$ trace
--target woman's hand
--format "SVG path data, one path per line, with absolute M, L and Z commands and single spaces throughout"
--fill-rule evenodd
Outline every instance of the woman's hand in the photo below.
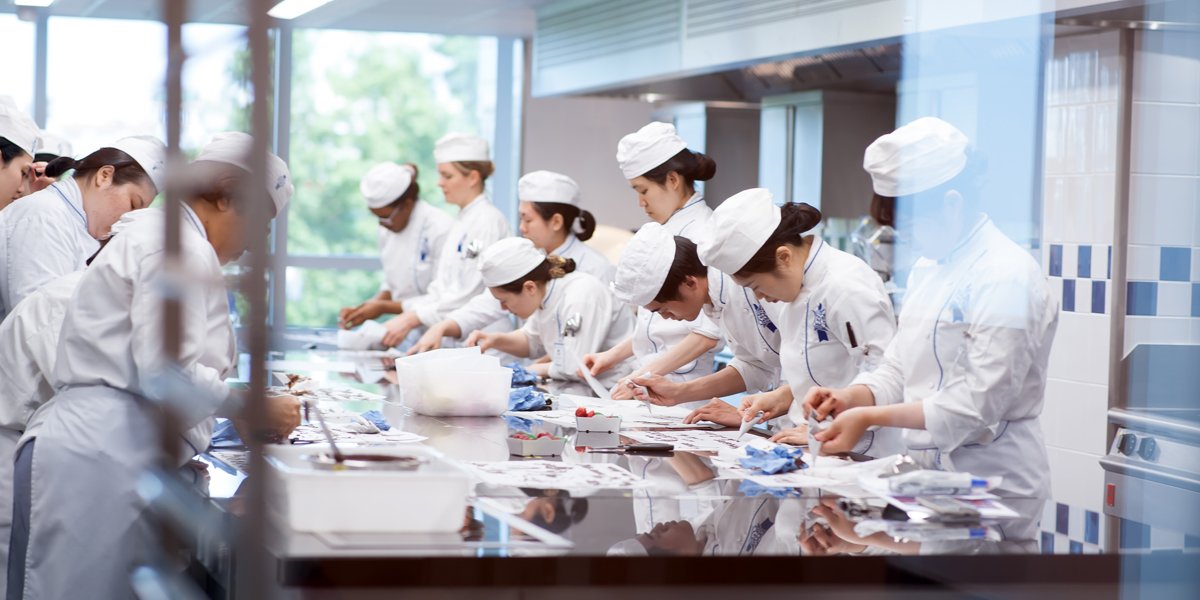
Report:
M 799 446 L 808 444 L 808 429 L 807 425 L 802 425 L 781 431 L 770 438 L 770 442 Z
M 739 410 L 744 420 L 749 421 L 755 418 L 759 411 L 764 412 L 760 422 L 777 418 L 787 413 L 791 403 L 790 389 L 785 391 L 776 390 L 771 392 L 747 395 L 742 400 Z
M 671 380 L 665 376 L 649 373 L 644 373 L 638 376 L 632 376 L 622 382 L 630 391 L 633 398 L 639 400 L 662 406 L 671 406 L 682 403 L 679 399 L 682 384 Z
M 829 455 L 850 452 L 860 440 L 868 428 L 872 425 L 870 412 L 874 407 L 860 407 L 847 410 L 839 415 L 823 429 L 813 434 L 814 439 L 821 442 L 821 453 Z
M 345 308 L 340 311 L 340 324 L 345 329 L 350 329 L 359 325 L 366 321 L 380 317 L 387 312 L 387 305 L 384 300 L 374 299 L 370 299 L 355 307 Z
M 396 346 L 404 341 L 412 330 L 419 326 L 420 322 L 416 315 L 412 313 L 405 313 L 388 320 L 385 324 L 387 331 L 384 336 L 382 342 L 385 347 L 392 347 Z
M 738 427 L 742 422 L 742 417 L 738 410 L 728 403 L 717 398 L 713 398 L 705 405 L 695 410 L 683 419 L 685 424 L 694 424 L 703 421 L 707 421 L 730 427 Z

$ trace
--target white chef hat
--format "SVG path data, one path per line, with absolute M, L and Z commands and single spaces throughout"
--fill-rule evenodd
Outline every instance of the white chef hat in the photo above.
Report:
M 517 237 L 509 237 L 493 243 L 481 252 L 479 258 L 479 267 L 485 287 L 496 287 L 511 283 L 530 273 L 546 259 L 545 253 L 536 248 L 529 239 Z
M 249 172 L 253 138 L 248 134 L 240 132 L 225 132 L 216 134 L 210 142 L 202 148 L 195 160 L 219 162 L 236 166 Z M 267 152 L 266 177 L 267 190 L 276 210 L 276 216 L 280 215 L 293 194 L 294 190 L 289 168 L 285 162 L 275 154 Z
M 577 183 L 566 175 L 549 171 L 541 170 L 528 173 L 521 177 L 518 183 L 518 198 L 523 201 L 542 203 L 557 203 L 578 206 L 580 195 Z
M 967 162 L 966 149 L 968 142 L 967 137 L 953 125 L 935 117 L 923 117 L 909 123 L 875 140 L 865 151 L 863 167 L 871 176 L 875 193 L 883 196 L 898 197 L 917 193 L 931 189 L 949 181 L 963 171 Z
M 360 181 L 360 192 L 366 200 L 369 208 L 374 209 L 382 208 L 394 202 L 409 189 L 416 174 L 411 166 L 398 164 L 390 162 L 385 162 L 376 165 L 369 170 Z
M 764 188 L 753 188 L 738 193 L 725 200 L 716 208 L 697 239 L 697 252 L 702 263 L 728 274 L 736 273 L 758 252 L 779 226 L 782 217 L 780 208 L 775 205 L 772 193 Z
M 41 131 L 39 138 L 37 152 L 39 154 L 50 154 L 60 157 L 72 155 L 72 145 L 65 139 L 45 131 Z
M 673 263 L 676 251 L 676 247 L 673 234 L 659 223 L 651 222 L 642 226 L 626 245 L 621 254 L 614 278 L 610 286 L 615 297 L 621 302 L 638 306 L 644 306 L 650 303 L 660 292 Z
M 637 537 L 627 539 L 617 543 L 610 547 L 606 554 L 608 556 L 650 556 L 648 551 Z
M 488 142 L 480 137 L 468 134 L 458 133 L 449 133 L 437 141 L 435 145 L 434 154 L 436 163 L 490 161 L 490 155 Z
M 139 135 L 122 138 L 110 146 L 127 154 L 146 172 L 155 188 L 160 192 L 165 189 L 166 165 L 166 148 L 164 142 L 153 136 Z
M 634 133 L 626 135 L 619 141 L 616 156 L 619 167 L 626 179 L 633 179 L 642 175 L 663 164 L 681 151 L 687 148 L 686 142 L 677 135 L 675 127 L 671 124 L 663 122 L 651 122 Z
M 35 122 L 23 111 L 19 109 L 11 97 L 4 95 L 0 95 L 0 137 L 5 138 L 33 157 L 36 153 L 40 131 Z

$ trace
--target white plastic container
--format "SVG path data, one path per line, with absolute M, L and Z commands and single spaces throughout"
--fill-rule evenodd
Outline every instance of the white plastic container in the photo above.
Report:
M 598 415 L 591 417 L 576 417 L 576 427 L 579 432 L 593 432 L 616 433 L 620 431 L 621 417 L 611 416 Z
M 299 446 L 268 446 L 267 465 L 272 478 L 271 502 L 275 510 L 292 530 L 303 532 L 362 532 L 407 533 L 456 532 L 462 527 L 472 480 L 469 474 L 435 450 L 420 446 L 390 447 L 373 446 L 368 448 L 338 445 L 343 453 L 361 452 L 416 457 L 425 461 L 416 471 L 330 471 L 317 469 L 303 457 L 308 454 L 328 452 L 329 446 L 315 444 Z
M 510 455 L 519 456 L 562 456 L 567 439 L 563 438 L 554 439 L 550 438 L 542 438 L 531 440 L 527 440 L 509 437 L 507 443 Z
M 478 348 L 460 348 L 456 349 L 441 349 L 396 360 L 397 375 L 403 403 L 418 413 L 429 416 L 498 416 L 507 410 L 509 391 L 511 387 L 512 370 L 501 366 L 497 357 L 481 354 Z

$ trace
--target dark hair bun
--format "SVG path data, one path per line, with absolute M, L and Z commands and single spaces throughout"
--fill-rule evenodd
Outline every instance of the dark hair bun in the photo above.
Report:
M 576 237 L 582 241 L 586 241 L 593 237 L 597 225 L 595 217 L 588 210 L 581 210 L 578 217 L 579 230 L 575 232 Z
M 717 167 L 716 163 L 712 158 L 705 154 L 696 152 L 691 152 L 695 161 L 691 168 L 689 173 L 685 174 L 688 178 L 697 181 L 706 181 L 710 180 L 715 176 Z
M 784 235 L 784 237 L 801 236 L 817 226 L 822 221 L 822 214 L 818 209 L 806 203 L 801 202 L 784 204 L 781 208 L 781 221 L 776 231 Z

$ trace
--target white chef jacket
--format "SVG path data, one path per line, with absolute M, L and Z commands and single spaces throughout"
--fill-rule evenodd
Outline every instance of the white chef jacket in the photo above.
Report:
M 444 212 L 418 199 L 415 204 L 406 227 L 397 233 L 382 226 L 378 226 L 378 241 L 384 277 L 380 290 L 389 292 L 393 301 L 400 302 L 420 296 L 427 292 L 444 247 L 446 237 L 455 220 Z
M 710 266 L 707 273 L 709 302 L 702 309 L 705 316 L 718 325 L 734 357 L 729 366 L 737 371 L 745 382 L 747 391 L 752 393 L 770 391 L 778 385 L 780 377 L 780 353 L 781 342 L 779 329 L 770 318 L 761 304 L 749 290 L 738 285 L 727 275 Z
M 550 355 L 551 360 L 549 374 L 552 379 L 581 381 L 575 374 L 578 368 L 575 359 L 581 359 L 584 355 L 608 349 L 626 339 L 632 331 L 632 315 L 607 292 L 607 286 L 591 274 L 574 272 L 547 282 L 545 296 L 540 306 L 529 318 L 522 329 L 528 338 L 530 356 Z M 632 370 L 631 360 L 600 375 L 599 380 L 609 388 Z M 562 337 L 563 327 L 573 315 L 580 315 L 580 330 L 572 336 Z M 574 353 L 574 359 L 568 353 Z
M 666 319 L 642 307 L 638 307 L 636 325 L 633 340 L 633 351 L 640 367 L 645 365 L 668 351 L 691 333 L 695 332 L 710 338 L 720 340 L 721 335 L 718 327 L 702 314 L 692 321 L 675 321 Z M 712 213 L 700 194 L 695 194 L 662 225 L 673 235 L 690 238 L 697 234 Z M 673 379 L 685 381 L 705 376 L 713 372 L 713 359 L 720 346 L 720 342 L 712 350 L 668 375 Z
M 402 305 L 405 311 L 415 313 L 423 326 L 431 326 L 448 317 L 451 312 L 465 304 L 484 289 L 477 262 L 478 254 L 486 247 L 510 234 L 509 224 L 502 213 L 496 209 L 485 195 L 480 195 L 468 205 L 462 208 L 445 240 L 434 277 L 425 295 L 404 301 Z
M 903 440 L 913 457 L 927 467 L 960 470 L 979 476 L 1003 476 L 1001 490 L 1016 497 L 1039 498 L 1049 494 L 1049 465 L 1038 419 L 1042 409 L 1049 353 L 1057 323 L 1059 307 L 1034 259 L 997 229 L 985 215 L 961 244 L 944 261 L 919 260 L 912 270 L 898 330 L 877 369 L 854 380 L 871 388 L 878 405 L 920 401 L 924 412 L 926 430 L 903 429 Z
M 84 210 L 82 193 L 74 178 L 69 177 L 40 191 L 15 201 L 0 213 L 0 317 L 13 309 L 19 301 L 47 282 L 58 277 L 84 268 L 87 259 L 99 249 L 99 242 L 88 233 L 86 214 Z
M 62 327 L 54 374 L 57 388 L 102 385 L 146 397 L 156 397 L 151 380 L 164 366 L 162 307 L 165 211 L 156 208 L 134 211 L 124 217 L 133 221 L 107 245 L 82 276 Z M 209 400 L 220 403 L 229 397 L 229 389 L 223 381 L 236 364 L 236 349 L 220 262 L 197 215 L 184 203 L 181 230 L 181 259 L 187 274 L 178 284 L 178 292 L 183 305 L 184 332 L 179 361 L 184 375 L 196 386 L 211 393 Z M 198 401 L 195 414 L 184 416 L 188 428 L 214 414 L 217 406 Z
M 32 413 L 55 394 L 51 379 L 55 362 L 60 329 L 70 300 L 85 271 L 76 271 L 48 282 L 32 293 L 12 311 L 0 326 L 0 381 L 4 381 L 4 390 L 0 392 L 0 427 L 22 432 Z
M 779 327 L 782 336 L 781 361 L 783 378 L 791 386 L 794 400 L 788 416 L 794 424 L 805 424 L 802 403 L 809 389 L 815 386 L 838 388 L 847 386 L 861 372 L 870 371 L 883 360 L 884 351 L 896 332 L 896 322 L 891 302 L 879 276 L 861 259 L 832 247 L 818 237 L 813 242 L 805 266 L 803 286 L 797 298 L 788 303 L 766 303 L 767 312 Z M 882 457 L 899 449 L 898 435 L 892 430 L 883 429 L 869 433 L 855 451 Z
M 485 288 L 481 293 L 453 312 L 448 317 L 458 324 L 464 338 L 472 331 L 484 329 L 499 320 L 508 318 L 509 313 L 500 307 L 500 302 Z M 606 294 L 610 294 L 607 287 L 614 277 L 615 268 L 604 256 L 581 241 L 573 234 L 569 234 L 567 240 L 550 254 L 574 260 L 576 266 L 575 273 L 589 273 L 605 284 Z

